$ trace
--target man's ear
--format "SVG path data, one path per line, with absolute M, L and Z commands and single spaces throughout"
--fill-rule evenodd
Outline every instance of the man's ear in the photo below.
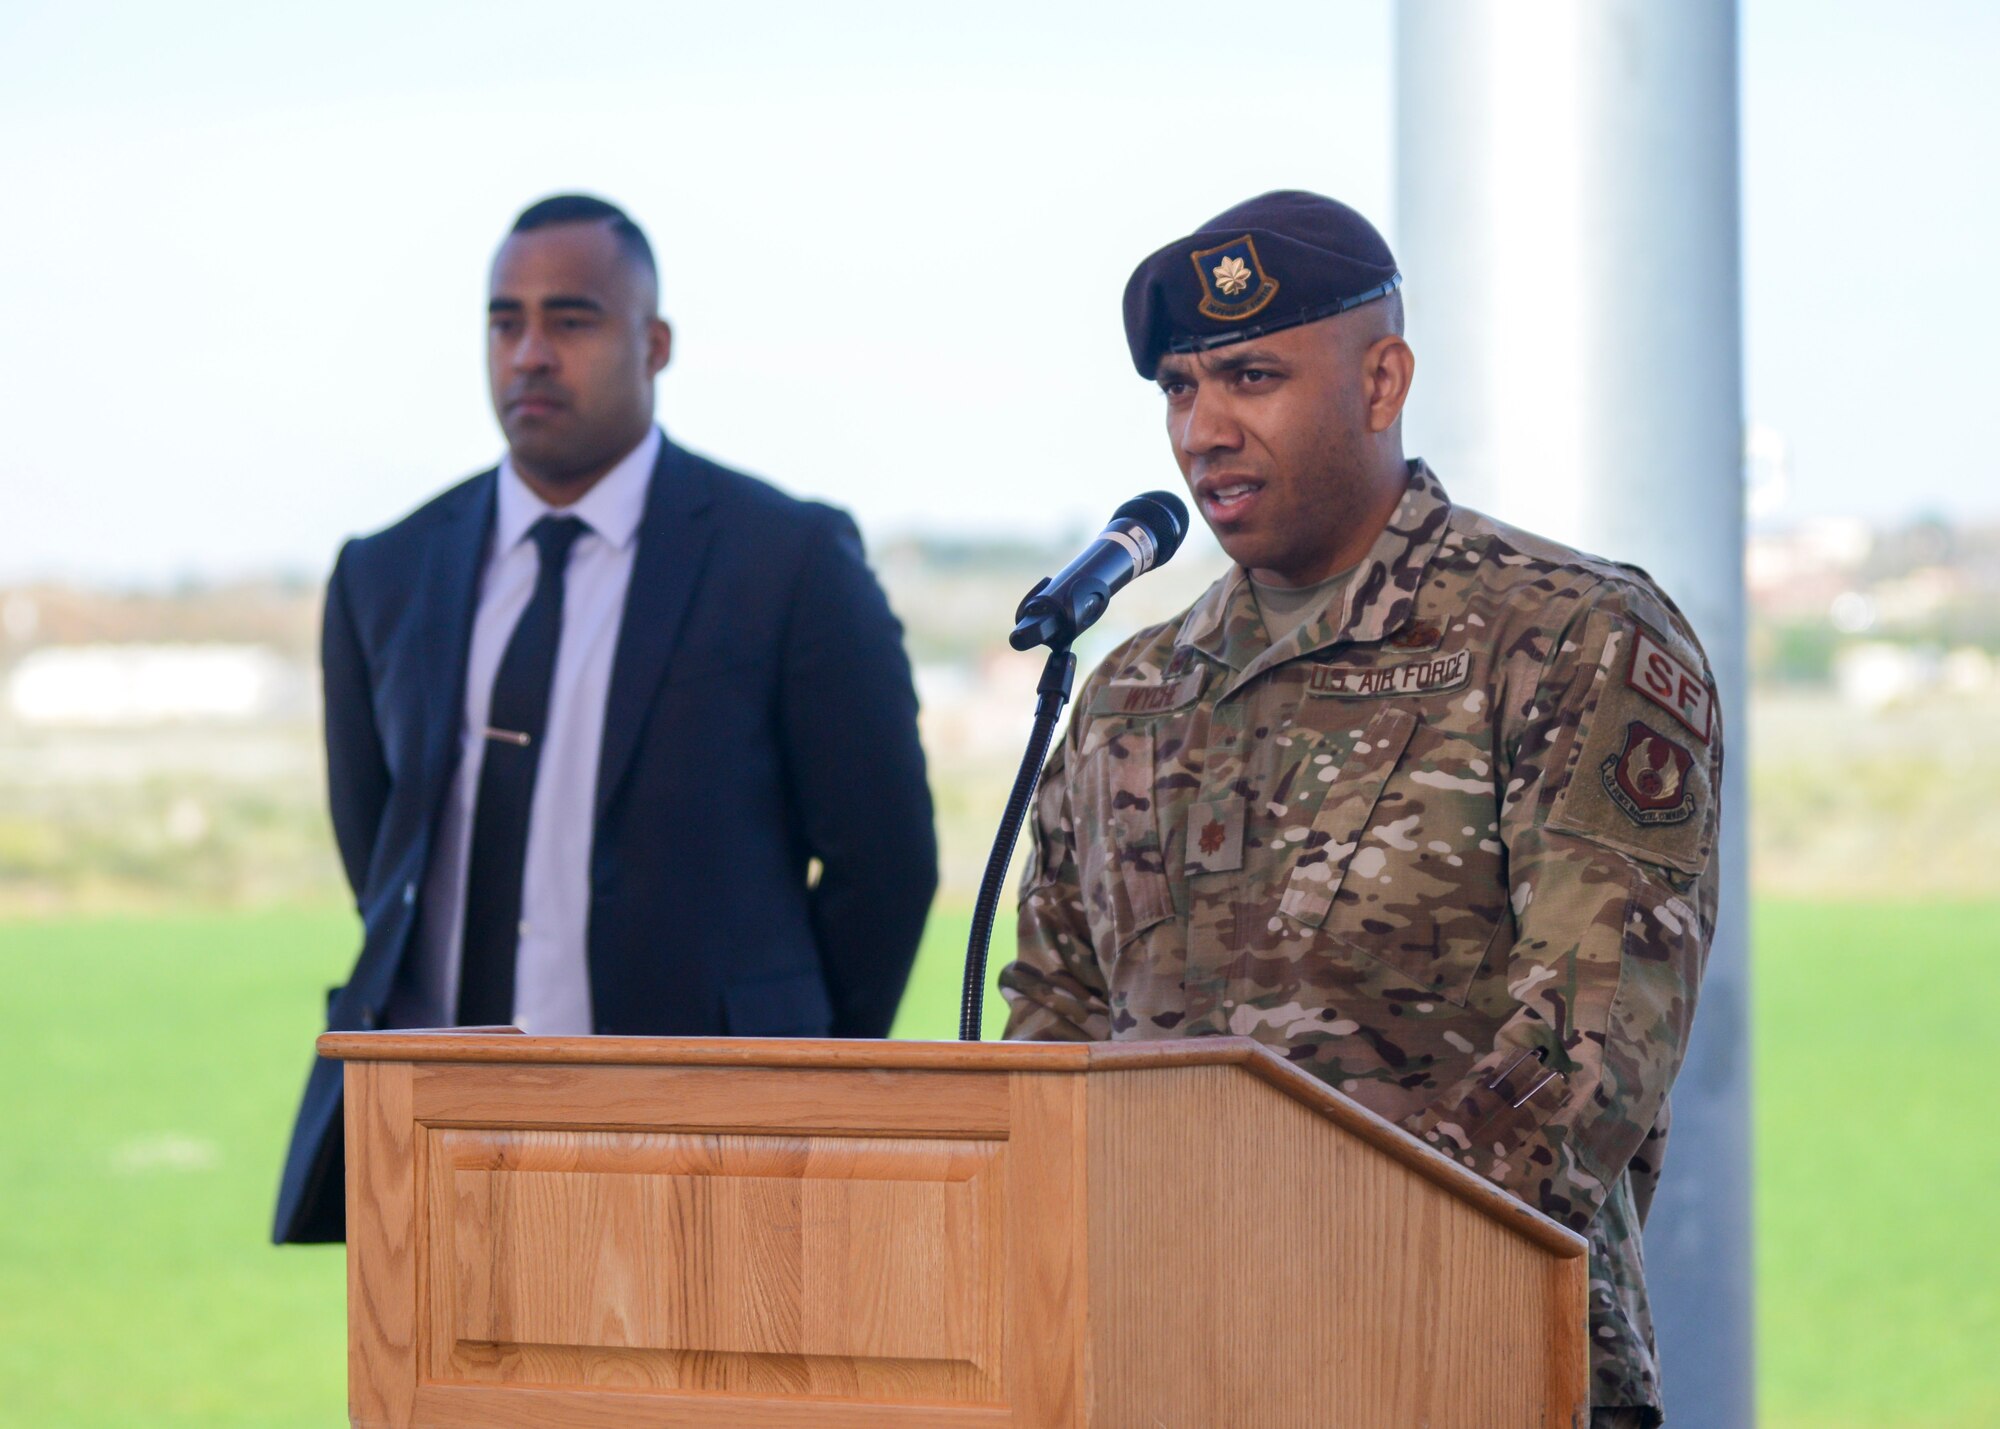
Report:
M 1391 334 L 1377 339 L 1366 351 L 1363 361 L 1363 382 L 1367 406 L 1368 428 L 1373 433 L 1387 432 L 1398 421 L 1412 385 L 1414 370 L 1414 352 L 1401 336 Z
M 649 375 L 656 376 L 669 365 L 672 346 L 672 329 L 664 318 L 654 317 L 648 320 L 647 365 Z

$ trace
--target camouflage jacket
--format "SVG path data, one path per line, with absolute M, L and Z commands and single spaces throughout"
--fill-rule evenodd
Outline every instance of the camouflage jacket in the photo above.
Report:
M 1714 921 L 1722 740 L 1712 676 L 1686 621 L 1641 571 L 1588 557 L 1453 505 L 1421 463 L 1385 532 L 1320 615 L 1272 646 L 1242 568 L 1225 575 L 1180 620 L 1139 632 L 1087 679 L 1037 797 L 1033 857 L 1021 891 L 1018 958 L 1001 973 L 1014 1038 L 1096 1040 L 1247 1034 L 1591 1239 L 1593 1403 L 1659 1407 L 1659 1384 L 1638 1233 L 1662 1164 L 1670 1088 L 1683 1054 Z

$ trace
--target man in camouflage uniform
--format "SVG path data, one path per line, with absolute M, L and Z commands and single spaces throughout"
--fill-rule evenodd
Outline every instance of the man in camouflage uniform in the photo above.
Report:
M 1715 842 L 1723 746 L 1711 674 L 1688 623 L 1643 572 L 1570 550 L 1452 504 L 1431 470 L 1402 456 L 1399 417 L 1413 372 L 1389 250 L 1365 219 L 1328 198 L 1284 192 L 1243 203 L 1141 264 L 1126 295 L 1134 363 L 1163 387 L 1176 460 L 1234 567 L 1178 620 L 1137 633 L 1091 674 L 1043 778 L 1020 909 L 1019 956 L 1000 976 L 1011 1007 L 1009 1037 L 1082 1040 L 1248 1035 L 1590 1239 L 1593 1426 L 1653 1426 L 1663 1420 L 1639 1238 L 1667 1139 L 1669 1089 L 1682 1058 L 1716 912 Z

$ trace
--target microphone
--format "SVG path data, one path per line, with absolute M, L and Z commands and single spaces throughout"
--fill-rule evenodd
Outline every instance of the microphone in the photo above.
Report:
M 1176 553 L 1189 528 L 1185 504 L 1171 492 L 1153 491 L 1121 504 L 1099 537 L 1053 578 L 1040 581 L 1021 601 L 1009 645 L 1022 652 L 1041 644 L 1064 649 L 1105 612 L 1111 596 L 1139 575 L 1167 562 Z

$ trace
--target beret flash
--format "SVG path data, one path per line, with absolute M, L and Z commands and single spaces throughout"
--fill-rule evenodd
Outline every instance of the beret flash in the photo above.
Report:
M 1248 200 L 1217 215 L 1195 232 L 1160 249 L 1139 264 L 1126 285 L 1123 303 L 1125 331 L 1133 361 L 1141 376 L 1152 380 L 1165 353 L 1200 351 L 1325 318 L 1388 295 L 1402 282 L 1390 250 L 1378 231 L 1355 210 L 1332 199 L 1303 191 L 1276 191 Z

